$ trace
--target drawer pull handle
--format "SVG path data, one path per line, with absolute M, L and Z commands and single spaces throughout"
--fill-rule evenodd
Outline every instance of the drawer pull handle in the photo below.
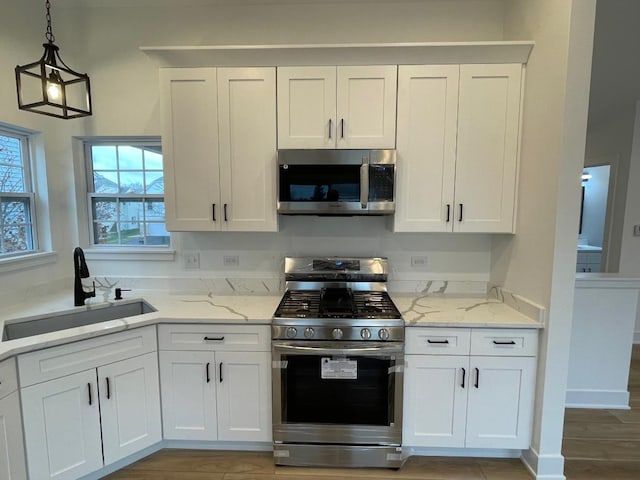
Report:
M 89 405 L 91 406 L 93 401 L 92 398 L 92 387 L 91 383 L 87 383 L 88 391 L 88 397 Z
M 204 341 L 224 341 L 225 337 L 223 336 L 221 337 L 204 337 Z
M 209 383 L 210 383 L 210 363 L 209 361 L 206 365 L 206 382 Z
M 107 399 L 110 399 L 111 395 L 110 388 L 110 384 L 109 377 L 106 377 L 107 396 Z
M 475 368 L 476 376 L 476 378 L 474 386 L 476 389 L 479 388 L 479 369 L 477 368 Z
M 430 344 L 449 344 L 449 343 L 448 339 L 442 340 L 435 340 L 427 339 L 427 342 Z
M 466 370 L 465 368 L 462 368 L 462 378 L 461 387 L 464 388 L 465 388 L 465 384 Z
M 513 345 L 517 344 L 513 340 L 507 341 L 501 341 L 493 340 L 493 343 L 496 345 Z
M 223 378 L 222 371 L 223 373 L 222 367 L 223 369 L 223 363 L 221 362 L 219 366 L 219 380 L 221 384 L 223 382 Z

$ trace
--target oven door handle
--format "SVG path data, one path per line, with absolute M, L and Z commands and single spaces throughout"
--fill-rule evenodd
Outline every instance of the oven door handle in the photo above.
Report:
M 337 342 L 333 343 L 329 346 L 319 346 L 311 344 L 304 344 L 288 342 L 273 342 L 272 346 L 274 350 L 287 351 L 293 351 L 316 354 L 317 355 L 352 355 L 360 353 L 367 354 L 402 354 L 404 350 L 403 345 L 392 345 L 388 344 L 365 346 L 361 347 L 357 346 L 352 343 L 347 347 L 344 342 Z

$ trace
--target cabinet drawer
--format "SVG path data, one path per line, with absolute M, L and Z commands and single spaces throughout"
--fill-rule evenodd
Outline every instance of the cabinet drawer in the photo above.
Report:
M 20 373 L 20 386 L 23 387 L 74 373 L 151 352 L 157 351 L 156 326 L 148 326 L 142 328 L 134 329 L 37 351 L 24 354 L 18 356 L 18 366 Z
M 537 330 L 523 329 L 473 329 L 471 335 L 471 355 L 506 356 L 537 356 L 537 348 L 538 334 Z
M 270 326 L 264 325 L 193 324 L 185 325 L 164 324 L 159 326 L 159 349 L 164 350 L 181 350 L 204 351 L 208 350 L 223 351 L 270 351 Z
M 412 354 L 451 355 L 468 355 L 470 350 L 470 341 L 471 331 L 467 328 L 446 328 L 424 327 L 411 327 L 405 329 L 405 354 Z
M 15 361 L 14 357 L 1 362 L 0 363 L 0 399 L 5 397 L 17 389 L 18 385 Z

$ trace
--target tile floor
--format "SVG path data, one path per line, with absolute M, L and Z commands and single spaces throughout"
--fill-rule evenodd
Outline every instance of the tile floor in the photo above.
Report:
M 379 480 L 530 480 L 531 476 L 518 459 L 491 459 L 411 457 L 399 471 L 379 469 L 346 469 L 274 467 L 270 452 L 227 452 L 166 449 L 156 453 L 109 476 L 104 480 L 321 480 L 356 479 Z M 600 410 L 568 409 L 566 413 L 563 451 L 566 461 L 565 473 L 568 480 L 640 480 L 640 345 L 634 347 L 632 366 L 630 374 L 631 410 Z

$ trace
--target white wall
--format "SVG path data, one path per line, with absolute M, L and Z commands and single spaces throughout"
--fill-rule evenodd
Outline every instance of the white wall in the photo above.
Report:
M 595 7 L 595 0 L 558 1 L 548 0 L 536 1 L 519 0 L 506 3 L 505 37 L 534 40 L 536 44 L 528 63 L 524 104 L 517 234 L 514 238 L 496 238 L 492 253 L 492 281 L 548 307 L 547 327 L 541 332 L 532 448 L 525 456 L 526 461 L 536 470 L 539 478 L 563 479 L 562 432 L 573 302 L 580 191 L 580 174 L 583 166 Z
M 582 232 L 580 236 L 590 245 L 602 247 L 603 243 L 606 212 L 609 187 L 609 176 L 611 167 L 607 165 L 600 166 L 583 169 L 583 173 L 591 175 L 593 177 L 581 185 L 584 187 L 584 197 L 582 223 Z

